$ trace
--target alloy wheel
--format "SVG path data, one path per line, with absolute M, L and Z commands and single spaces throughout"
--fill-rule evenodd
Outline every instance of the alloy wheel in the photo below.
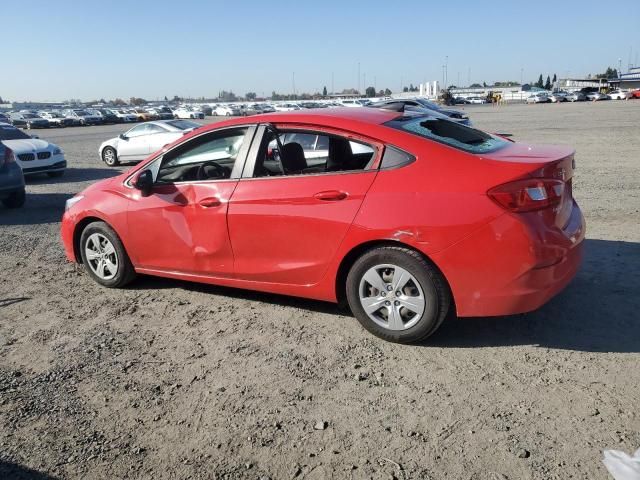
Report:
M 85 255 L 89 267 L 101 280 L 110 280 L 114 278 L 118 271 L 118 258 L 114 247 L 110 240 L 105 236 L 99 233 L 93 233 L 88 238 L 85 244 Z
M 393 264 L 380 264 L 369 269 L 360 280 L 359 289 L 359 299 L 362 307 L 370 319 L 383 328 L 391 330 L 406 330 L 415 325 L 421 318 L 425 310 L 425 298 L 424 293 L 417 279 L 405 269 Z

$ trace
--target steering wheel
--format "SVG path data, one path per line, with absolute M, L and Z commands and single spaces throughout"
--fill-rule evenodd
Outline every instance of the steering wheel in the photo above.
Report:
M 206 180 L 212 178 L 228 178 L 231 172 L 229 168 L 221 165 L 214 161 L 207 161 L 200 165 L 197 171 L 196 176 L 196 180 Z M 211 166 L 215 171 L 216 175 L 217 176 L 213 177 L 207 173 L 206 168 Z

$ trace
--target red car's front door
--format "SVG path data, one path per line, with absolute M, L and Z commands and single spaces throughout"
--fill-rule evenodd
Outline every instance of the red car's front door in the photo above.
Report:
M 250 178 L 241 178 L 232 196 L 228 213 L 228 225 L 234 256 L 234 275 L 243 280 L 294 285 L 313 285 L 321 280 L 354 219 L 370 186 L 375 178 L 377 170 L 369 168 L 353 171 L 329 171 L 306 174 L 288 174 L 262 177 L 249 172 Z M 371 165 L 379 148 L 370 148 Z M 255 170 L 260 171 L 260 160 Z
M 129 250 L 135 253 L 134 263 L 136 267 L 151 270 L 223 277 L 231 276 L 233 267 L 233 258 L 227 230 L 226 219 L 229 200 L 238 180 L 222 180 L 217 182 L 189 183 L 155 186 L 152 195 L 143 198 L 137 190 L 131 195 L 128 214 Z
M 196 136 L 166 152 L 157 162 L 156 168 L 151 164 L 149 169 L 155 173 L 153 187 L 149 195 L 143 196 L 140 191 L 132 189 L 128 211 L 128 248 L 135 266 L 143 271 L 187 274 L 214 277 L 231 277 L 233 273 L 233 256 L 227 228 L 227 216 L 229 201 L 238 182 L 255 128 L 243 126 L 223 129 Z

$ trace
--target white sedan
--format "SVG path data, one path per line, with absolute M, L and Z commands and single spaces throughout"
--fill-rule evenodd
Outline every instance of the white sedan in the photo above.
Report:
M 4 123 L 0 123 L 0 141 L 14 152 L 18 164 L 22 169 L 25 176 L 43 173 L 47 174 L 51 177 L 58 177 L 63 175 L 67 165 L 64 155 L 60 147 L 47 141 L 30 136 L 12 125 Z
M 614 100 L 625 100 L 631 98 L 631 92 L 619 90 L 614 90 L 608 94 L 611 99 Z
M 153 121 L 140 124 L 132 128 L 123 134 L 103 142 L 99 149 L 100 158 L 109 166 L 116 166 L 123 162 L 137 162 L 142 160 L 152 153 L 173 142 L 189 132 L 201 126 L 200 124 L 190 121 L 177 119 L 175 120 Z
M 239 116 L 241 112 L 240 113 L 240 109 L 230 105 L 218 105 L 212 109 L 212 114 L 215 116 Z
M 205 117 L 204 113 L 200 111 L 194 109 L 190 109 L 185 107 L 181 107 L 173 111 L 175 118 L 180 119 L 204 119 Z

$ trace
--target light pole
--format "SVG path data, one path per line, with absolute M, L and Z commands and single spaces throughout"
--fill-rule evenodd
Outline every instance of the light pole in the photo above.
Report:
M 618 72 L 618 78 L 621 78 L 621 63 L 622 59 L 620 57 L 618 60 L 619 65 Z
M 295 78 L 295 72 L 292 72 L 292 81 L 293 93 L 294 99 L 296 95 Z
M 360 91 L 360 62 L 358 62 L 358 74 L 357 89 L 358 94 Z
M 520 84 L 522 87 L 523 83 L 523 73 L 524 69 L 522 67 L 521 69 L 521 80 Z

